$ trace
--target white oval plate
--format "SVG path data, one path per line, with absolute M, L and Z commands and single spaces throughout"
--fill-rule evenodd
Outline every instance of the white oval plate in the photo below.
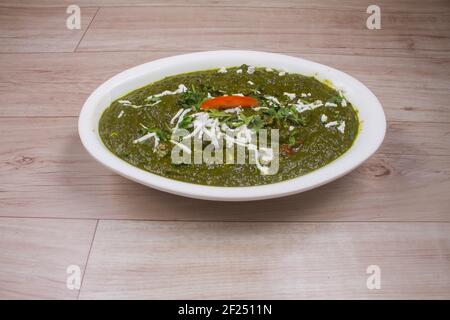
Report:
M 324 65 L 299 58 L 266 52 L 225 50 L 194 53 L 159 59 L 127 70 L 113 77 L 98 87 L 87 99 L 80 113 L 78 127 L 81 140 L 88 152 L 98 161 L 118 174 L 150 187 L 175 194 L 200 199 L 231 201 L 242 201 L 266 199 L 285 196 L 305 191 L 335 180 L 353 170 L 374 153 L 382 143 L 386 129 L 386 120 L 381 104 L 372 92 L 358 80 L 342 72 Z M 217 68 L 238 66 L 243 64 L 280 69 L 293 73 L 314 76 L 320 81 L 328 80 L 337 88 L 345 91 L 345 96 L 357 109 L 361 123 L 361 129 L 352 147 L 343 155 L 331 163 L 306 175 L 282 182 L 267 185 L 247 187 L 219 187 L 200 185 L 177 181 L 147 172 L 124 161 L 113 154 L 103 144 L 98 132 L 98 124 L 103 111 L 115 100 L 131 91 L 168 76 L 189 72 Z

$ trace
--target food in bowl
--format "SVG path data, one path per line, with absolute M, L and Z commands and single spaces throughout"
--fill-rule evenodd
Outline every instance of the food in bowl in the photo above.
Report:
M 191 53 L 163 58 L 142 64 L 119 73 L 103 83 L 90 94 L 83 106 L 78 121 L 78 129 L 81 141 L 86 150 L 101 164 L 128 179 L 165 192 L 198 199 L 229 201 L 251 201 L 281 197 L 313 189 L 343 176 L 357 167 L 375 153 L 382 143 L 386 132 L 386 120 L 382 106 L 374 94 L 362 83 L 348 74 L 327 66 L 300 58 L 276 53 L 238 50 L 223 50 Z M 269 67 L 274 70 L 283 70 L 304 75 L 313 76 L 319 81 L 343 91 L 344 105 L 350 101 L 357 111 L 358 125 L 358 132 L 350 148 L 333 161 L 306 174 L 275 183 L 245 186 L 228 187 L 219 182 L 219 186 L 185 182 L 143 170 L 115 155 L 105 144 L 100 134 L 100 121 L 105 110 L 110 107 L 113 101 L 119 100 L 130 92 L 174 75 L 214 69 L 220 66 L 241 66 L 242 64 Z M 136 138 L 136 143 L 152 143 L 153 132 L 149 132 L 147 137 L 141 136 Z M 168 90 L 171 93 L 181 88 L 175 85 Z M 287 75 L 282 71 L 277 71 L 278 76 Z M 174 145 L 171 152 L 178 148 Z M 218 105 L 216 100 L 212 105 Z M 186 90 L 182 86 L 180 91 Z M 349 128 L 347 124 L 344 132 Z M 228 68 L 224 74 L 228 74 Z M 121 117 L 125 115 L 125 109 Z M 261 171 L 257 168 L 260 175 Z
M 296 178 L 325 166 L 345 153 L 353 145 L 359 130 L 359 122 L 357 112 L 341 91 L 313 77 L 267 68 L 242 65 L 240 66 L 193 72 L 170 76 L 133 91 L 114 101 L 102 114 L 99 124 L 99 134 L 104 144 L 113 154 L 134 166 L 149 172 L 168 178 L 201 185 L 231 187 L 255 186 L 269 184 Z M 225 161 L 214 163 L 200 162 L 174 163 L 172 155 L 175 147 L 191 156 L 195 156 L 191 148 L 186 148 L 185 137 L 174 138 L 174 134 L 182 129 L 190 137 L 203 136 L 209 139 L 202 147 L 211 144 L 217 147 L 218 138 L 226 138 L 220 148 L 234 146 L 248 148 L 247 161 L 243 163 L 229 163 Z M 273 152 L 253 142 L 251 137 L 260 131 L 278 129 L 277 153 L 279 162 L 275 173 L 269 172 L 268 165 L 273 159 Z M 235 133 L 234 137 L 228 136 L 229 132 Z

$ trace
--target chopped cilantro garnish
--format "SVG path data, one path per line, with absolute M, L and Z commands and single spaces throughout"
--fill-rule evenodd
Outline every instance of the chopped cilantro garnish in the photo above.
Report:
M 177 102 L 177 104 L 181 107 L 185 109 L 193 107 L 197 110 L 199 110 L 200 106 L 201 103 L 204 98 L 205 97 L 201 94 L 196 92 L 191 91 L 187 91 L 181 95 Z

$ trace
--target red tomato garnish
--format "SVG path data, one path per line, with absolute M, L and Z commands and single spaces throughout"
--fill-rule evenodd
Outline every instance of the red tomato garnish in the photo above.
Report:
M 211 109 L 226 109 L 238 107 L 254 107 L 258 105 L 258 100 L 252 97 L 232 96 L 223 96 L 219 97 L 212 98 L 207 100 L 202 103 L 200 108 L 204 110 Z

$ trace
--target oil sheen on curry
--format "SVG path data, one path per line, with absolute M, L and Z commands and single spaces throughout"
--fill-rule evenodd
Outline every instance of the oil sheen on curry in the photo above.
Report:
M 113 102 L 104 112 L 99 123 L 99 133 L 104 144 L 115 155 L 138 168 L 168 178 L 201 185 L 234 187 L 270 184 L 298 177 L 323 167 L 345 153 L 352 145 L 358 133 L 359 123 L 357 113 L 350 102 L 346 100 L 345 93 L 312 77 L 267 68 L 242 65 L 242 66 L 186 73 L 168 77 L 136 90 Z M 174 148 L 185 157 L 190 157 L 194 147 L 187 143 L 186 137 L 204 137 L 200 149 L 204 150 L 208 145 L 214 145 L 216 151 L 236 146 L 235 150 L 247 149 L 245 161 L 229 163 L 225 156 L 222 162 L 193 161 L 194 153 L 190 163 L 173 161 Z M 269 173 L 267 169 L 274 156 L 271 147 L 272 129 L 277 129 L 278 137 L 277 142 L 278 168 L 276 173 Z M 267 130 L 267 143 L 266 148 L 250 139 Z M 187 136 L 176 136 L 179 131 L 187 132 Z

